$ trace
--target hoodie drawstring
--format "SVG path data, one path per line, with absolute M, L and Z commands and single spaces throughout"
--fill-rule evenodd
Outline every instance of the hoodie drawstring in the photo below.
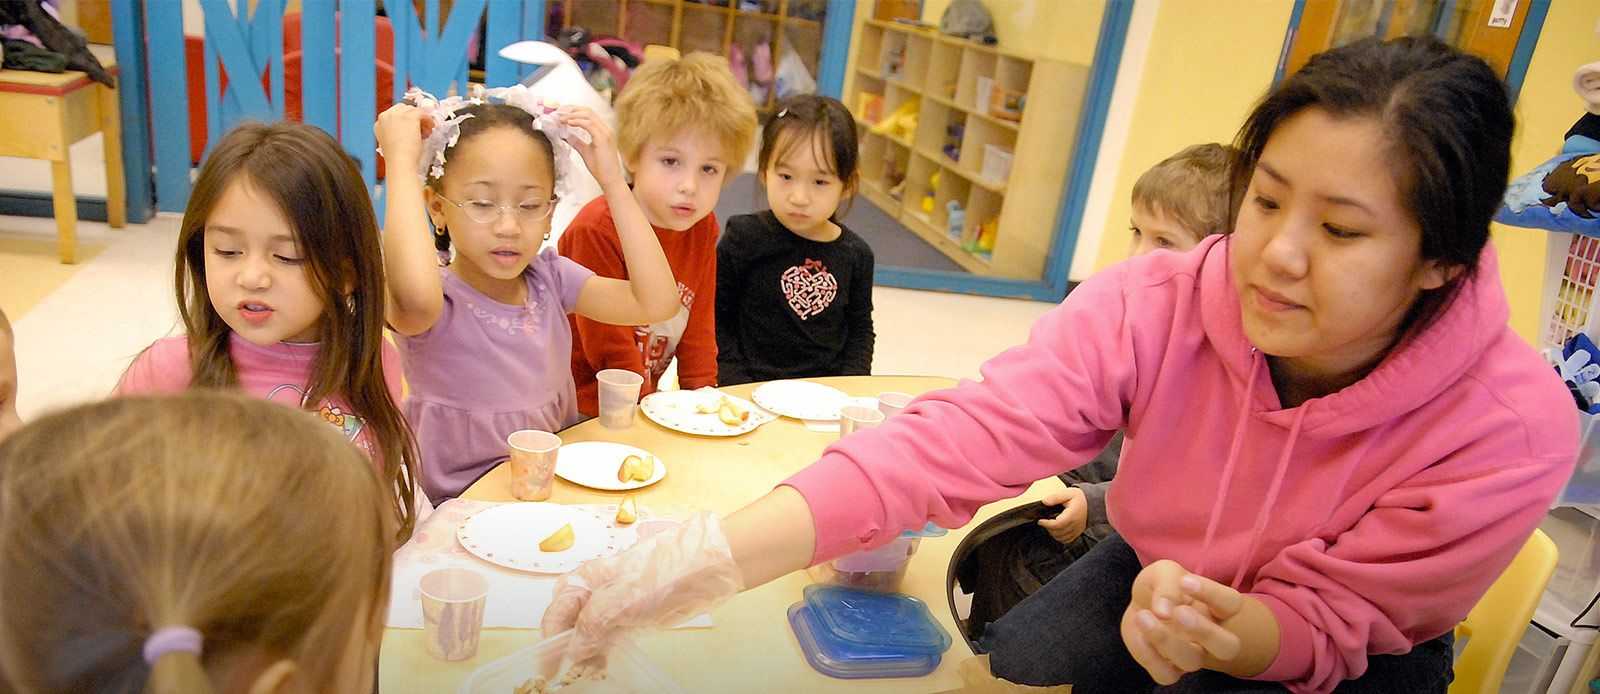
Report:
M 1258 372 L 1257 363 L 1259 352 L 1252 347 L 1250 371 L 1247 383 L 1237 417 L 1237 421 L 1230 448 L 1214 499 L 1203 541 L 1200 563 L 1194 569 L 1194 573 L 1205 574 L 1210 555 L 1207 551 L 1210 547 L 1221 519 L 1221 510 L 1225 502 L 1243 440 L 1243 433 L 1248 420 L 1250 405 Z
M 1302 404 L 1299 408 L 1290 430 L 1289 436 L 1279 460 L 1265 500 L 1258 511 L 1257 517 L 1252 527 L 1252 539 L 1247 551 L 1240 559 L 1236 572 L 1230 583 L 1230 588 L 1239 589 L 1246 571 L 1259 547 L 1262 540 L 1269 511 L 1273 506 L 1280 492 L 1282 482 L 1284 478 L 1306 414 L 1309 409 L 1309 404 Z

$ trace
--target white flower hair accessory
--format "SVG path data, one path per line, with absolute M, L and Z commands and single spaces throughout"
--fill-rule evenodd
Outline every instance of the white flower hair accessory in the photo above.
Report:
M 533 128 L 545 134 L 550 141 L 554 153 L 555 195 L 565 197 L 569 172 L 573 166 L 584 167 L 570 140 L 591 144 L 592 138 L 587 131 L 563 124 L 556 112 L 559 105 L 534 95 L 524 84 L 487 90 L 477 86 L 470 97 L 452 96 L 441 100 L 415 87 L 409 88 L 403 100 L 412 104 L 431 120 L 434 127 L 422 146 L 418 175 L 425 180 L 442 177 L 444 173 L 445 152 L 456 144 L 460 136 L 460 124 L 474 115 L 458 113 L 468 106 L 497 103 L 513 106 L 530 114 Z

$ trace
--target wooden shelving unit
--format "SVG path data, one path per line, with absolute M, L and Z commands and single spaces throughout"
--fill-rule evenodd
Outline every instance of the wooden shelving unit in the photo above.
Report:
M 862 126 L 862 196 L 973 274 L 1035 280 L 1042 275 L 1064 189 L 1090 66 L 1034 58 L 907 25 L 868 19 L 855 26 L 854 79 L 845 100 Z M 868 116 L 887 118 L 905 104 L 914 104 L 918 120 L 910 139 L 872 132 Z M 1019 122 L 995 113 L 979 95 L 980 83 L 1026 96 Z M 982 175 L 986 146 L 1011 154 L 1010 174 L 998 179 Z M 991 219 L 999 222 L 990 251 L 982 252 L 978 244 L 980 226 Z M 954 200 L 964 212 L 964 225 L 951 230 L 947 205 Z M 962 133 L 953 157 L 944 150 L 958 139 L 947 137 L 949 126 L 958 125 Z M 866 99 L 882 100 L 877 114 L 866 113 Z M 902 188 L 898 199 L 889 192 L 898 185 Z M 932 210 L 922 209 L 925 197 L 932 202 Z M 936 186 L 929 181 L 935 171 L 940 175 Z
M 757 10 L 741 9 L 740 0 L 547 0 L 550 7 L 560 7 L 561 25 L 552 30 L 578 25 L 598 34 L 614 35 L 642 45 L 655 44 L 670 46 L 684 53 L 703 51 L 728 56 L 732 45 L 741 44 L 747 57 L 755 44 L 768 43 L 775 64 L 786 47 L 792 47 L 800 56 L 813 76 L 817 76 L 821 50 L 823 19 L 795 15 L 802 7 L 798 0 L 759 0 Z M 768 89 L 766 98 L 756 105 L 759 110 L 770 111 L 776 101 L 775 89 Z

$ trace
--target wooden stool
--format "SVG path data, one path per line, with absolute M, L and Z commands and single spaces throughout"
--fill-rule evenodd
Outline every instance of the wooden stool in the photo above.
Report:
M 77 211 L 71 176 L 70 146 L 95 132 L 102 132 L 106 169 L 106 199 L 108 224 L 118 229 L 126 224 L 126 207 L 119 111 L 117 90 L 91 81 L 83 72 L 73 71 L 57 74 L 15 70 L 0 70 L 0 135 L 0 155 L 50 160 L 51 164 L 54 213 L 58 229 L 59 254 L 63 263 L 75 263 Z M 102 61 L 111 74 L 118 72 L 113 61 Z

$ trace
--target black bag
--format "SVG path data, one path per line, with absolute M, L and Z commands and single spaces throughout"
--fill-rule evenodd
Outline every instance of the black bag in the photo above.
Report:
M 1093 547 L 1094 541 L 1086 534 L 1066 546 L 1055 541 L 1037 521 L 1060 514 L 1064 508 L 1033 502 L 1006 511 L 984 522 L 967 535 L 953 555 L 947 574 L 947 585 L 951 612 L 961 632 L 970 642 L 977 643 L 987 626 L 1037 590 Z M 955 607 L 955 590 L 958 586 L 965 592 L 972 594 L 972 608 L 968 618 L 961 619 Z

